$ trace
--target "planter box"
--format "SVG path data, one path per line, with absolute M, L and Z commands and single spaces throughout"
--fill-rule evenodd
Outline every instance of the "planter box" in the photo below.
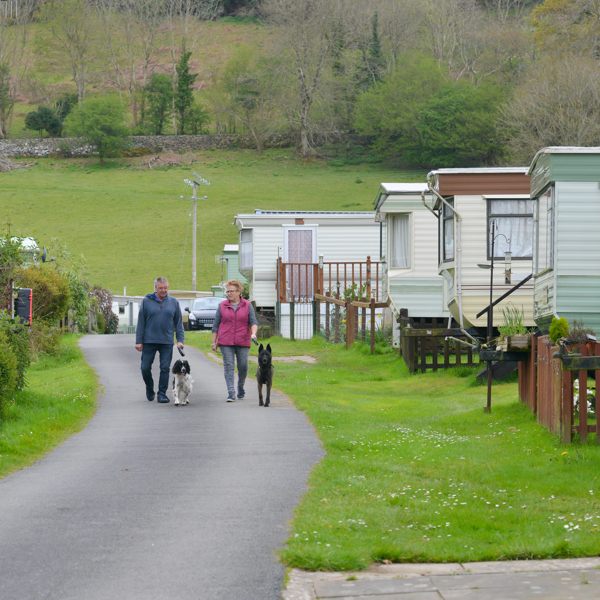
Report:
M 531 347 L 531 334 L 526 334 L 522 335 L 516 335 L 510 336 L 506 338 L 500 338 L 496 346 L 496 350 L 509 351 L 513 351 L 526 350 Z

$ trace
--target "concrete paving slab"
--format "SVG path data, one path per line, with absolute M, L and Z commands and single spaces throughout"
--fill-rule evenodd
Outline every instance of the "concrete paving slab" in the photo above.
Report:
M 282 595 L 284 600 L 432 600 L 547 600 L 600 600 L 600 557 L 578 559 L 559 559 L 544 561 L 505 561 L 478 563 L 373 565 L 366 571 L 350 573 L 312 573 L 294 569 L 290 572 L 287 586 Z
M 314 586 L 317 598 L 354 598 L 358 596 L 363 596 L 387 594 L 406 594 L 410 592 L 418 592 L 435 591 L 435 588 L 427 578 L 387 578 L 385 579 L 336 582 L 316 582 Z

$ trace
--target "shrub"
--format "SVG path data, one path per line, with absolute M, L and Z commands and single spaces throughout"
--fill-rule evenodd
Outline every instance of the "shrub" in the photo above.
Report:
M 59 327 L 50 323 L 43 321 L 33 321 L 30 338 L 31 344 L 31 349 L 34 356 L 44 354 L 55 355 L 59 353 L 61 344 L 61 331 Z
M 567 343 L 577 345 L 584 344 L 587 342 L 587 338 L 588 334 L 595 337 L 595 333 L 593 329 L 585 327 L 582 320 L 578 321 L 577 319 L 574 319 L 571 327 L 566 338 Z
M 552 344 L 556 344 L 559 338 L 566 338 L 569 332 L 570 328 L 567 319 L 563 317 L 558 319 L 555 317 L 552 321 L 549 331 L 549 337 Z
M 26 373 L 31 361 L 30 338 L 30 330 L 26 325 L 22 325 L 9 317 L 4 312 L 0 316 L 0 330 L 5 334 L 7 343 L 13 352 L 17 362 L 17 376 L 14 389 L 21 390 L 25 387 L 25 379 Z
M 31 288 L 33 292 L 33 319 L 38 320 L 48 320 L 55 321 L 61 319 L 66 313 L 70 297 L 69 283 L 57 270 L 38 267 L 31 267 L 18 270 L 15 277 L 15 284 L 24 288 Z
M 0 330 L 0 410 L 11 400 L 17 385 L 18 375 L 18 363 L 17 358 L 9 342 L 8 337 L 5 331 Z
M 99 334 L 104 334 L 106 329 L 105 318 L 103 314 L 101 313 L 97 313 L 96 318 L 97 316 L 97 325 L 96 329 Z
M 116 334 L 117 332 L 118 324 L 119 320 L 117 315 L 111 312 L 110 316 L 106 319 L 105 328 L 105 334 Z

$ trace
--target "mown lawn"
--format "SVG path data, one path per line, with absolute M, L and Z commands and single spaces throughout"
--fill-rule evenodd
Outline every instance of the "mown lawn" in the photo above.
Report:
M 475 382 L 476 369 L 460 368 L 446 372 L 409 375 L 402 361 L 393 353 L 373 355 L 360 343 L 349 351 L 320 340 L 295 342 L 270 338 L 275 354 L 311 354 L 318 358 L 317 364 L 277 363 L 275 386 L 285 392 L 313 423 L 326 451 L 326 457 L 314 468 L 309 481 L 309 489 L 295 513 L 290 536 L 279 557 L 286 565 L 313 570 L 350 570 L 366 568 L 372 561 L 413 562 L 451 562 L 591 556 L 600 553 L 600 488 L 598 481 L 600 450 L 593 442 L 566 447 L 536 423 L 535 417 L 517 399 L 517 382 L 493 384 L 492 414 L 484 414 L 487 388 Z M 187 342 L 202 347 L 206 344 L 189 336 Z
M 232 224 L 235 214 L 266 210 L 370 210 L 381 181 L 424 181 L 423 173 L 393 171 L 378 164 L 346 164 L 342 161 L 300 161 L 291 150 L 268 150 L 262 157 L 252 150 L 211 151 L 196 153 L 194 165 L 164 169 L 147 169 L 147 158 L 121 159 L 100 167 L 96 159 L 40 159 L 30 169 L 0 174 L 0 224 L 11 223 L 11 231 L 17 235 L 35 237 L 40 246 L 48 246 L 55 237 L 75 256 L 85 255 L 91 284 L 99 284 L 116 294 L 142 295 L 152 290 L 153 278 L 166 275 L 172 289 L 191 289 L 192 256 L 191 201 L 179 199 L 191 197 L 191 189 L 183 181 L 197 172 L 210 182 L 211 186 L 200 191 L 209 198 L 199 202 L 197 275 L 198 289 L 206 290 L 222 281 L 221 264 L 214 261 L 226 244 L 238 244 L 238 231 Z

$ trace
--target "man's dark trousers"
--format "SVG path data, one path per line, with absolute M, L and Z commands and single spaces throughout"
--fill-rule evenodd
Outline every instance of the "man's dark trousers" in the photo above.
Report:
M 154 385 L 151 368 L 157 351 L 159 352 L 160 360 L 160 372 L 158 390 L 158 396 L 165 396 L 168 388 L 170 375 L 170 367 L 172 359 L 173 344 L 155 344 L 144 343 L 143 346 L 141 360 L 141 372 L 148 392 L 154 392 Z

